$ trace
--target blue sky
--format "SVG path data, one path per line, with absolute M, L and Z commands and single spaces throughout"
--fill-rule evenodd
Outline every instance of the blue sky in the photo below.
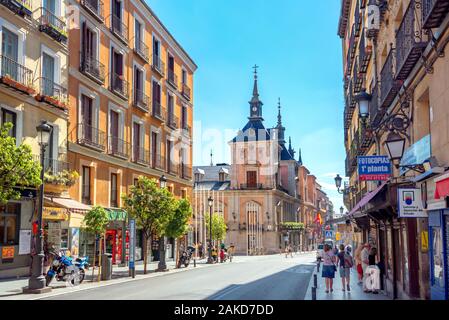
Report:
M 214 162 L 230 162 L 227 142 L 232 138 L 236 131 L 246 125 L 253 82 L 253 64 L 259 65 L 259 87 L 260 97 L 264 104 L 263 111 L 266 127 L 276 126 L 277 102 L 281 97 L 283 124 L 287 128 L 286 137 L 291 136 L 293 147 L 297 150 L 301 147 L 303 162 L 317 178 L 333 202 L 337 212 L 343 201 L 335 190 L 333 178 L 337 172 L 344 176 L 343 110 L 341 42 L 336 33 L 340 7 L 340 1 L 331 0 L 317 1 L 291 0 L 272 1 L 264 0 L 228 0 L 224 1 L 202 0 L 153 0 L 147 2 L 177 40 L 189 54 L 198 66 L 194 81 L 194 165 L 204 165 L 210 163 L 210 149 L 214 151 Z

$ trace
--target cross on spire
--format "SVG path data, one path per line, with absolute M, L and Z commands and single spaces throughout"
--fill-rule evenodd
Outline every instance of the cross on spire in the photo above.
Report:
M 254 76 L 256 80 L 257 78 L 257 69 L 260 67 L 256 65 L 258 64 L 255 64 L 253 68 L 254 70 Z
M 211 161 L 210 166 L 213 166 L 213 153 L 212 148 L 210 153 Z
M 280 96 L 278 99 L 278 126 L 281 127 L 282 125 L 281 109 L 281 105 Z

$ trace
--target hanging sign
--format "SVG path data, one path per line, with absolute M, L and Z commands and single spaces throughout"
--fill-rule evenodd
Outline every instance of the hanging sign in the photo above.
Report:
M 19 237 L 19 253 L 17 254 L 21 255 L 30 254 L 31 242 L 31 230 L 20 230 Z
M 392 171 L 391 166 L 391 162 L 388 156 L 357 156 L 358 166 L 359 181 L 382 181 L 387 180 L 390 178 Z
M 63 208 L 51 207 L 43 207 L 43 213 L 42 218 L 45 220 L 64 221 L 68 220 L 68 218 L 67 209 Z
M 404 166 L 410 165 L 409 166 L 422 164 L 431 157 L 431 145 L 430 134 L 424 137 L 412 145 L 405 151 L 400 164 L 402 166 L 400 169 L 401 176 L 409 170 Z
M 398 207 L 399 217 L 406 218 L 417 218 L 428 217 L 424 210 L 423 207 L 421 195 L 421 190 L 417 188 L 398 188 Z

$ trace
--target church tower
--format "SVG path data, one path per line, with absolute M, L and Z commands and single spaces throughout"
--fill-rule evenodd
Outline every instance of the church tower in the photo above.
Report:
M 256 65 L 252 68 L 254 68 L 254 78 L 253 95 L 251 101 L 249 101 L 250 107 L 250 115 L 249 120 L 257 120 L 264 121 L 263 117 L 262 116 L 262 108 L 263 104 L 261 100 L 260 102 L 258 90 L 257 70 L 258 66 Z

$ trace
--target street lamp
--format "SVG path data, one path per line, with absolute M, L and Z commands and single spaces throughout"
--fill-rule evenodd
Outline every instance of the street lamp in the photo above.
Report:
M 51 291 L 51 287 L 46 287 L 45 277 L 43 276 L 44 262 L 42 217 L 43 213 L 44 189 L 44 164 L 45 150 L 49 143 L 49 141 L 52 131 L 52 127 L 43 119 L 40 124 L 36 128 L 38 135 L 38 143 L 40 147 L 40 157 L 41 171 L 40 175 L 41 181 L 38 212 L 38 232 L 36 244 L 36 250 L 37 254 L 32 258 L 32 269 L 31 276 L 28 283 L 28 288 L 23 289 L 25 293 L 43 293 Z
M 159 180 L 160 184 L 160 188 L 166 188 L 167 183 L 167 179 L 166 179 L 165 175 L 162 175 Z
M 393 162 L 396 160 L 400 160 L 402 157 L 404 153 L 406 139 L 402 137 L 394 131 L 390 131 L 385 142 L 384 143 L 389 155 L 390 160 Z
M 339 191 L 341 187 L 342 179 L 339 175 L 338 173 L 337 176 L 333 179 L 335 180 L 335 184 L 338 190 Z
M 342 205 L 340 208 L 340 214 L 343 214 L 344 210 L 344 208 Z
M 371 100 L 372 96 L 366 92 L 366 89 L 362 89 L 362 91 L 354 98 L 358 101 L 359 109 L 359 115 L 362 120 L 364 120 L 368 117 L 369 113 L 369 104 Z
M 157 271 L 167 271 L 167 268 L 165 260 L 165 236 L 160 237 L 159 248 L 159 260 L 158 267 Z M 166 175 L 162 175 L 159 180 L 161 189 L 165 189 L 167 185 L 167 180 L 165 176 Z
M 209 223 L 209 255 L 207 263 L 210 264 L 214 263 L 213 262 L 212 253 L 212 214 L 213 198 L 210 196 L 209 195 L 208 202 L 210 216 Z

